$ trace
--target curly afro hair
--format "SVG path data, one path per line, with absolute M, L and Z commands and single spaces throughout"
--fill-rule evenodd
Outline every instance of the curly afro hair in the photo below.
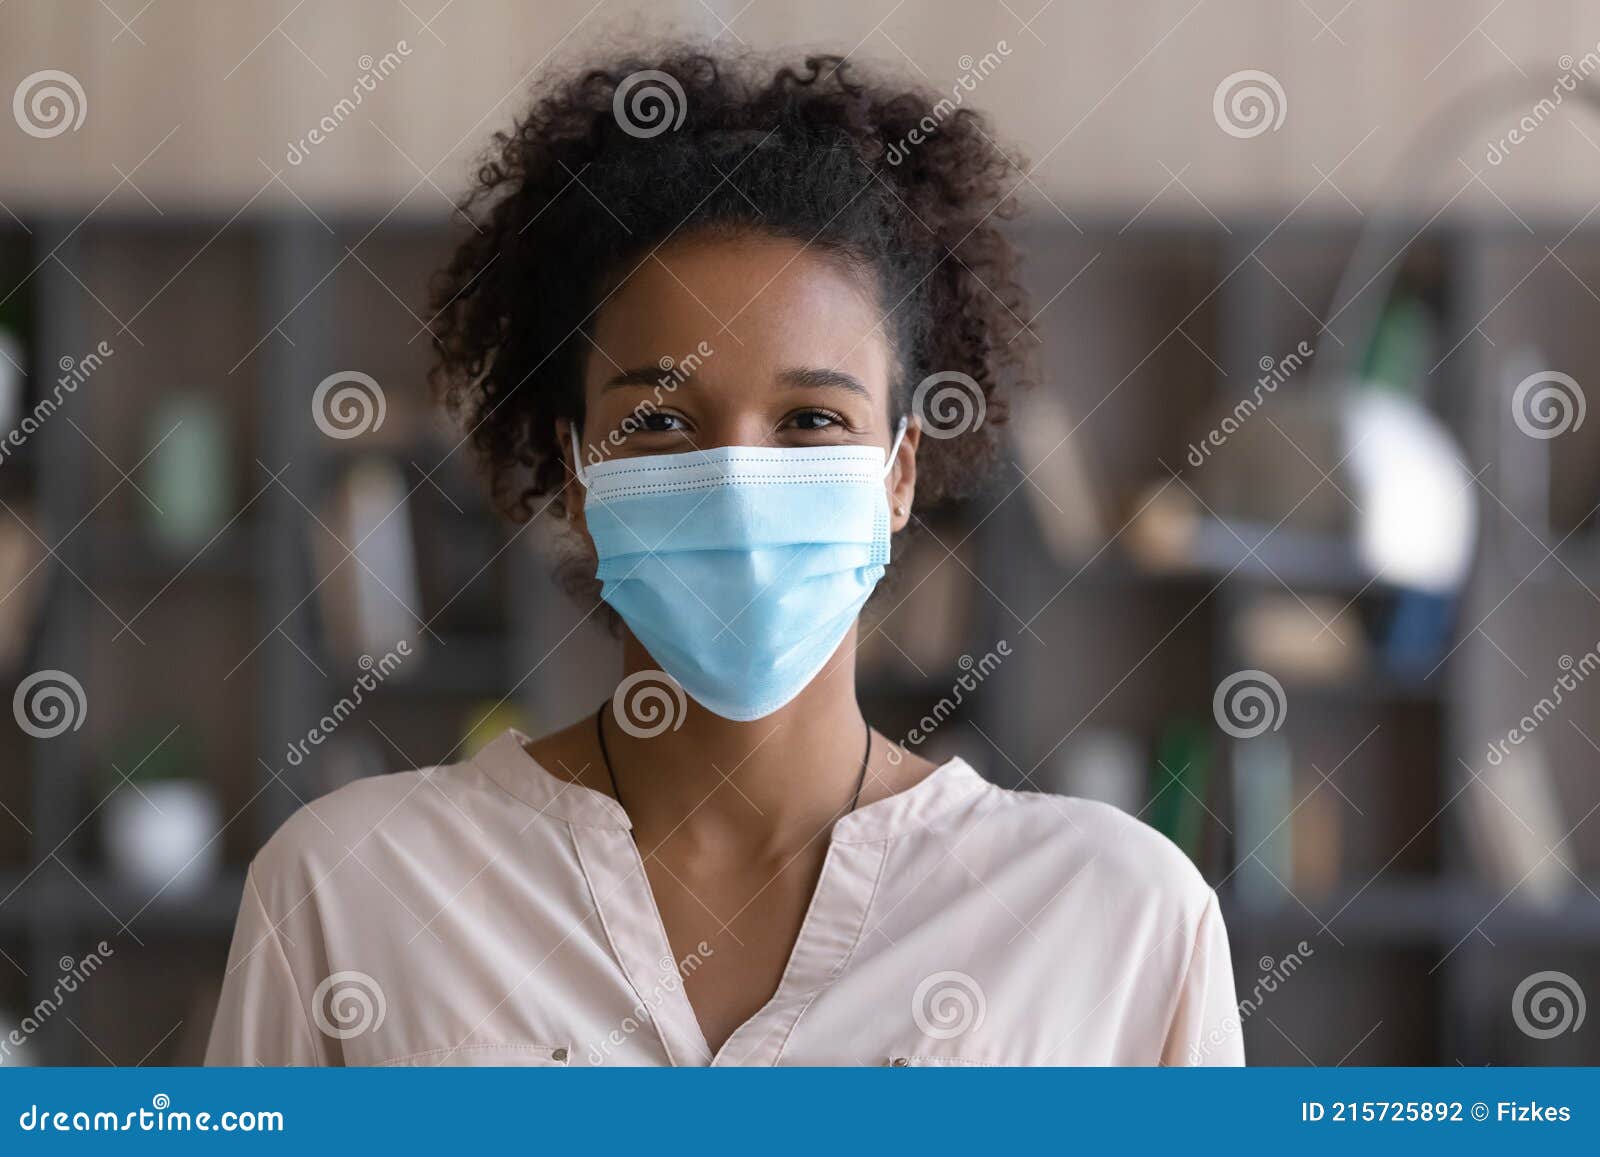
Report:
M 953 98 L 861 75 L 841 56 L 809 56 L 799 68 L 677 47 L 650 59 L 630 57 L 550 81 L 511 131 L 497 134 L 461 209 L 476 226 L 433 282 L 435 389 L 470 431 L 498 507 L 518 522 L 529 518 L 543 495 L 557 505 L 566 474 L 555 422 L 583 420 L 585 339 L 607 295 L 656 247 L 698 231 L 760 231 L 816 248 L 872 275 L 896 363 L 893 419 L 917 403 L 920 420 L 938 436 L 923 440 L 918 462 L 917 507 L 969 493 L 986 478 L 996 456 L 994 427 L 1005 419 L 1004 388 L 1024 380 L 1032 341 L 1013 247 L 998 225 L 1015 212 L 1016 160 L 993 142 L 982 117 Z M 952 414 L 966 432 L 949 437 Z M 935 374 L 936 390 L 915 388 Z

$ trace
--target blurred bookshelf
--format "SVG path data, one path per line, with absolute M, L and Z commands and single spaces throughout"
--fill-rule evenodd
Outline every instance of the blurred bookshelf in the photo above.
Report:
M 1401 287 L 1432 316 L 1437 346 L 1422 375 L 1425 404 L 1454 434 L 1485 489 L 1471 581 L 1450 606 L 1438 664 L 1391 670 L 1378 643 L 1401 593 L 1374 578 L 1338 521 L 1336 455 L 1307 465 L 1289 443 L 1288 400 L 1306 400 L 1322 350 L 1262 410 L 1284 424 L 1282 454 L 1311 475 L 1211 490 L 1220 465 L 1186 466 L 1189 443 L 1260 374 L 1260 361 L 1312 343 L 1358 230 L 1348 222 L 1078 218 L 1079 231 L 1043 205 L 1020 233 L 1044 345 L 1041 390 L 1058 409 L 1034 413 L 987 494 L 926 516 L 873 610 L 861 657 L 863 696 L 872 722 L 894 739 L 925 730 L 927 755 L 961 754 L 999 784 L 1073 791 L 1077 766 L 1120 767 L 1127 808 L 1177 837 L 1224 899 L 1240 994 L 1303 940 L 1313 949 L 1287 992 L 1244 1023 L 1254 1063 L 1568 1063 L 1600 1060 L 1592 1035 L 1533 1042 L 1513 1028 L 1510 993 L 1524 974 L 1556 968 L 1600 989 L 1600 838 L 1578 822 L 1600 801 L 1591 693 L 1542 731 L 1572 866 L 1572 887 L 1536 899 L 1486 866 L 1466 822 L 1484 747 L 1548 687 L 1559 659 L 1600 641 L 1600 534 L 1588 512 L 1600 497 L 1594 422 L 1548 444 L 1505 436 L 1506 364 L 1525 345 L 1556 365 L 1585 366 L 1600 352 L 1599 301 L 1573 279 L 1600 286 L 1600 233 L 1471 220 L 1434 223 L 1405 254 Z M 46 542 L 6 687 L 43 668 L 73 672 L 89 704 L 82 728 L 37 741 L 8 724 L 0 797 L 0 1009 L 20 1018 L 49 992 L 62 966 L 107 939 L 116 951 L 90 999 L 40 1024 L 30 1051 L 48 1063 L 194 1063 L 200 1057 L 246 863 L 290 811 L 353 776 L 459 759 L 482 717 L 539 731 L 593 711 L 614 678 L 614 643 L 549 581 L 557 547 L 543 531 L 502 527 L 488 513 L 467 459 L 427 403 L 426 278 L 451 249 L 448 221 L 401 217 L 103 215 L 81 222 L 40 215 L 0 226 L 0 326 L 19 336 L 30 408 L 50 369 L 109 340 L 116 353 L 0 470 L 0 498 Z M 330 509 L 361 464 L 378 463 L 407 497 L 417 651 L 315 755 L 294 766 L 284 754 L 362 674 L 332 592 L 356 566 Z M 1275 880 L 1245 845 L 1240 767 L 1267 749 L 1217 729 L 1211 703 L 1220 681 L 1264 663 L 1249 641 L 1299 607 L 1342 638 L 1323 670 L 1278 669 L 1289 708 L 1276 740 L 1292 771 Z M 214 795 L 224 822 L 214 869 L 186 888 L 153 895 L 111 866 L 105 814 L 152 750 Z M 148 486 L 174 400 L 202 412 L 224 447 L 211 520 L 184 543 L 166 541 Z M 389 407 L 382 427 L 347 442 L 320 433 L 310 403 L 319 381 L 349 369 L 380 382 Z M 1186 523 L 1179 551 L 1140 518 L 1194 487 L 1205 508 Z M 1302 516 L 1281 523 L 1250 506 L 1311 489 L 1330 472 Z M 1550 501 L 1524 507 L 1530 471 Z M 982 684 L 940 707 L 975 668 Z M 1536 543 L 1571 536 L 1553 559 Z M 1167 755 L 1205 771 L 1185 780 Z M 1063 474 L 1053 445 L 1078 459 Z

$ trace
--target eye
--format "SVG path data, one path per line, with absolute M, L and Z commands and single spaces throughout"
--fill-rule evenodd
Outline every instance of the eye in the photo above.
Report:
M 654 433 L 678 432 L 687 428 L 683 420 L 676 415 L 663 411 L 631 414 L 628 424 L 641 432 Z
M 785 422 L 791 428 L 804 431 L 819 431 L 842 425 L 842 418 L 836 413 L 825 409 L 809 408 L 793 413 Z

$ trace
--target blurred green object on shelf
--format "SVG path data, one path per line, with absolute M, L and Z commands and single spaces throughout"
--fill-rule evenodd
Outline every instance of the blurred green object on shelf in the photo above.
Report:
M 190 549 L 203 545 L 223 526 L 230 505 L 229 448 L 224 416 L 213 401 L 199 393 L 186 391 L 168 396 L 153 414 L 147 436 L 151 451 L 147 502 L 143 507 L 154 539 L 172 548 Z
M 1198 862 L 1207 818 L 1205 802 L 1213 753 L 1211 737 L 1205 729 L 1189 719 L 1172 721 L 1164 728 L 1157 742 L 1155 766 L 1152 771 L 1151 802 L 1148 809 L 1148 822 L 1180 847 L 1193 860 Z
M 461 759 L 469 759 L 484 746 L 508 729 L 515 729 L 529 735 L 533 729 L 525 712 L 508 700 L 497 702 L 485 702 L 475 706 L 469 714 L 461 745 Z

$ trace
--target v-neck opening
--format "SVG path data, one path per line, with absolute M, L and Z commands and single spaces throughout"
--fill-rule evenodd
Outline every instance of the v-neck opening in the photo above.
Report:
M 526 749 L 524 736 L 509 730 L 484 750 L 482 766 L 500 786 L 530 806 L 569 823 L 598 917 L 633 993 L 654 1024 L 670 1063 L 681 1066 L 777 1065 L 792 1033 L 811 1004 L 843 973 L 861 940 L 894 836 L 920 826 L 984 788 L 987 783 L 959 758 L 942 764 L 914 786 L 860 808 L 832 823 L 821 869 L 774 992 L 713 1051 L 687 990 L 641 851 L 632 836 L 630 819 L 612 796 L 550 774 Z
M 829 841 L 821 870 L 778 981 L 771 995 L 713 1050 L 681 975 L 653 1007 L 647 994 L 653 991 L 651 966 L 662 972 L 669 963 L 675 971 L 679 965 L 640 851 L 629 834 L 585 832 L 579 842 L 628 849 L 626 873 L 609 896 L 595 900 L 613 947 L 641 1003 L 650 1010 L 663 1044 L 676 1065 L 684 1065 L 686 1048 L 702 1067 L 760 1063 L 775 1064 L 801 1015 L 826 984 L 841 974 L 859 938 L 876 886 L 886 844 L 858 848 Z M 649 945 L 636 933 L 620 936 L 605 908 L 630 907 L 648 926 Z M 845 860 L 860 861 L 869 860 L 867 875 Z M 631 902 L 617 904 L 621 890 L 632 890 Z M 580 860 L 589 871 L 591 855 L 580 851 Z

